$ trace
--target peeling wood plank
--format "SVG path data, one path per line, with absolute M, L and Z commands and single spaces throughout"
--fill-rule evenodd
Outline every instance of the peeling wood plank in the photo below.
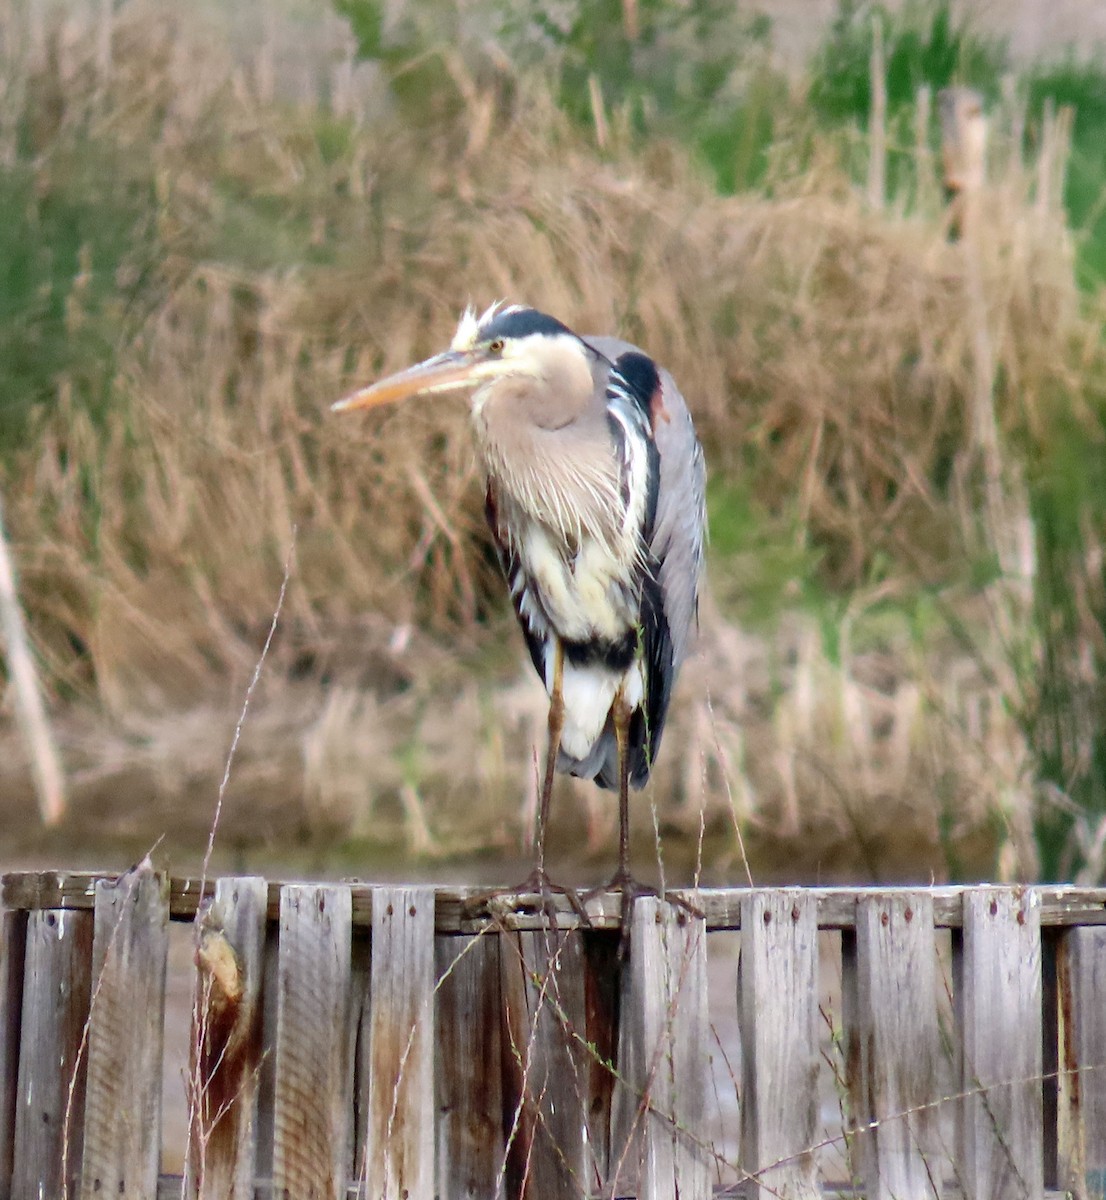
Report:
M 161 1077 L 165 983 L 168 948 L 168 893 L 166 877 L 155 872 L 147 860 L 112 884 L 103 880 L 96 887 L 92 973 L 92 996 L 87 1048 L 87 1078 L 80 1194 L 90 1197 L 97 1194 L 151 1200 L 156 1193 L 161 1147 Z
M 26 960 L 26 946 L 28 913 L 19 911 L 4 911 L 0 919 L 0 1065 L 0 1200 L 10 1200 L 16 1118 L 24 964 Z
M 741 954 L 738 981 L 738 1008 L 743 1056 L 742 1123 L 742 1168 L 753 1176 L 746 1193 L 750 1200 L 810 1200 L 821 1193 L 816 1181 L 813 1147 L 817 1143 L 819 1051 L 818 1034 L 818 940 L 816 902 L 801 890 L 751 891 L 743 901 Z
M 349 1001 L 351 949 L 351 917 L 350 888 L 339 885 L 286 885 L 282 892 L 277 981 L 279 990 L 275 1054 L 273 1185 L 276 1194 L 303 1200 L 336 1200 L 344 1194 L 350 1088 L 347 1047 L 347 1008 Z
M 709 1023 L 707 1008 L 705 923 L 674 906 L 652 897 L 643 897 L 634 904 L 630 946 L 633 1008 L 621 1016 L 635 1045 L 633 1060 L 639 1097 L 644 1146 L 640 1194 L 642 1200 L 664 1200 L 677 1195 L 683 1200 L 699 1200 L 710 1196 L 711 1150 L 702 1140 L 706 1088 Z
M 13 1200 L 40 1200 L 44 1197 L 76 1196 L 83 1126 L 86 1059 L 80 1049 L 90 1004 L 93 913 L 33 912 L 28 921 L 12 1190 Z M 68 1114 L 68 1138 L 66 1123 L 71 1084 L 73 1101 Z
M 1058 1182 L 1080 1200 L 1099 1199 L 1106 1191 L 1106 1003 L 1106 929 L 1076 929 L 1065 933 L 1058 950 L 1059 1113 L 1058 1128 Z
M 1041 982 L 1040 910 L 1033 889 L 988 888 L 965 893 L 963 943 L 957 1006 L 963 1044 L 961 1139 L 958 1163 L 961 1185 L 969 1197 L 987 1200 L 994 1195 L 1015 1200 L 1037 1200 L 1043 1193 Z
M 369 1120 L 365 1176 L 368 1194 L 383 1200 L 434 1200 L 434 893 L 431 887 L 383 887 L 375 889 L 373 904 L 371 994 L 369 1018 Z
M 936 1000 L 936 952 L 932 900 L 928 892 L 867 893 L 856 905 L 855 965 L 846 974 L 852 994 L 846 999 L 848 1084 L 854 1120 L 860 1129 L 857 1139 L 863 1184 L 870 1200 L 898 1200 L 940 1196 L 941 1186 L 938 1111 L 938 1059 L 940 1050 Z
M 507 1128 L 506 1195 L 527 1200 L 555 1200 L 587 1194 L 592 1172 L 586 1157 L 584 1134 L 590 1073 L 581 1037 L 586 1022 L 582 962 L 582 939 L 579 931 L 547 928 L 539 932 L 515 932 L 501 935 L 501 981 L 503 1013 L 504 1122 Z
M 495 1195 L 504 1153 L 501 1043 L 500 938 L 496 933 L 462 938 L 439 936 L 435 939 L 436 973 L 439 980 L 436 1021 L 438 1055 L 437 1080 L 437 1166 L 438 1192 L 442 1200 L 486 1200 Z
M 265 943 L 266 882 L 256 876 L 218 879 L 214 899 L 198 923 L 197 974 L 190 1042 L 193 1058 L 188 1082 L 191 1119 L 189 1131 L 189 1196 L 198 1200 L 253 1200 L 257 1136 L 257 1096 L 262 1057 L 262 983 Z

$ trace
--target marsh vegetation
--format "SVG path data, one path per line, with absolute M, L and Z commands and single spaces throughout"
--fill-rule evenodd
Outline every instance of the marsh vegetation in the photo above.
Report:
M 585 23 L 583 5 L 401 5 L 387 22 L 368 0 L 271 16 L 243 37 L 228 15 L 127 0 L 105 26 L 102 7 L 6 6 L 0 14 L 0 478 L 26 606 L 75 794 L 65 827 L 49 836 L 34 828 L 28 771 L 4 708 L 0 773 L 8 856 L 127 857 L 163 833 L 181 870 L 202 851 L 234 722 L 292 554 L 282 618 L 231 777 L 219 851 L 241 864 L 278 860 L 341 871 L 517 852 L 525 843 L 546 707 L 522 655 L 483 522 L 482 499 L 463 405 L 415 406 L 354 425 L 329 421 L 327 405 L 351 386 L 440 348 L 464 304 L 508 296 L 556 313 L 582 331 L 618 331 L 645 346 L 681 381 L 708 451 L 712 547 L 698 655 L 686 666 L 657 773 L 634 817 L 645 848 L 659 831 L 670 868 L 716 881 L 755 878 L 1100 877 L 1106 869 L 1103 638 L 1106 195 L 1106 75 L 1074 59 L 1012 70 L 1002 46 L 929 6 L 900 16 L 846 9 L 800 76 L 776 65 L 766 24 L 736 19 L 727 3 L 608 5 Z M 951 83 L 977 87 L 989 110 L 987 174 L 971 239 L 953 240 L 940 182 L 936 90 Z M 550 835 L 570 872 L 612 852 L 616 807 L 593 789 L 564 782 Z

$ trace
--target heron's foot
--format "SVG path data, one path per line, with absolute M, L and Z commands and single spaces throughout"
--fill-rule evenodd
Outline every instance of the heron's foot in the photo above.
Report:
M 622 939 L 620 952 L 624 954 L 627 946 L 630 932 L 633 907 L 638 898 L 654 897 L 683 909 L 690 917 L 703 918 L 704 913 L 683 896 L 636 880 L 628 870 L 620 869 L 604 884 L 584 892 L 582 899 L 585 904 L 594 897 L 605 892 L 619 891 L 621 900 L 621 923 Z
M 590 928 L 592 923 L 580 893 L 572 887 L 554 883 L 543 868 L 538 867 L 518 885 L 494 889 L 468 898 L 461 907 L 464 916 L 470 918 L 483 916 L 498 917 L 544 913 L 554 930 L 558 929 L 556 895 L 565 896 L 583 926 Z

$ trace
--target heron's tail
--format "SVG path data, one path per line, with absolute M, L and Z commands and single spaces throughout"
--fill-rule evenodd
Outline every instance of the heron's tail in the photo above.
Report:
M 557 771 L 581 778 L 593 779 L 599 787 L 616 791 L 619 783 L 617 742 L 612 724 L 610 721 L 585 758 L 574 758 L 561 751 L 558 756 Z M 661 728 L 647 730 L 645 716 L 641 710 L 636 710 L 632 716 L 630 728 L 630 783 L 636 788 L 641 789 L 648 780 L 660 738 Z

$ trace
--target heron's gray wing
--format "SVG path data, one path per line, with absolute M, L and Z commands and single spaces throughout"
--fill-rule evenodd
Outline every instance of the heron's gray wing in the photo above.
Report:
M 662 387 L 660 404 L 653 423 L 654 439 L 658 450 L 660 475 L 651 549 L 659 565 L 659 583 L 673 647 L 673 669 L 678 668 L 687 650 L 691 624 L 696 615 L 698 589 L 703 563 L 706 521 L 705 500 L 705 465 L 702 449 L 695 432 L 687 405 L 670 373 L 658 367 Z M 611 363 L 627 352 L 645 353 L 637 347 L 618 339 L 592 335 L 582 339 Z
M 497 495 L 490 481 L 486 489 L 485 514 L 503 572 L 507 582 L 512 602 L 535 669 L 545 683 L 547 676 L 546 659 L 550 636 L 550 631 L 536 598 L 531 595 L 529 583 L 518 554 L 501 522 Z

